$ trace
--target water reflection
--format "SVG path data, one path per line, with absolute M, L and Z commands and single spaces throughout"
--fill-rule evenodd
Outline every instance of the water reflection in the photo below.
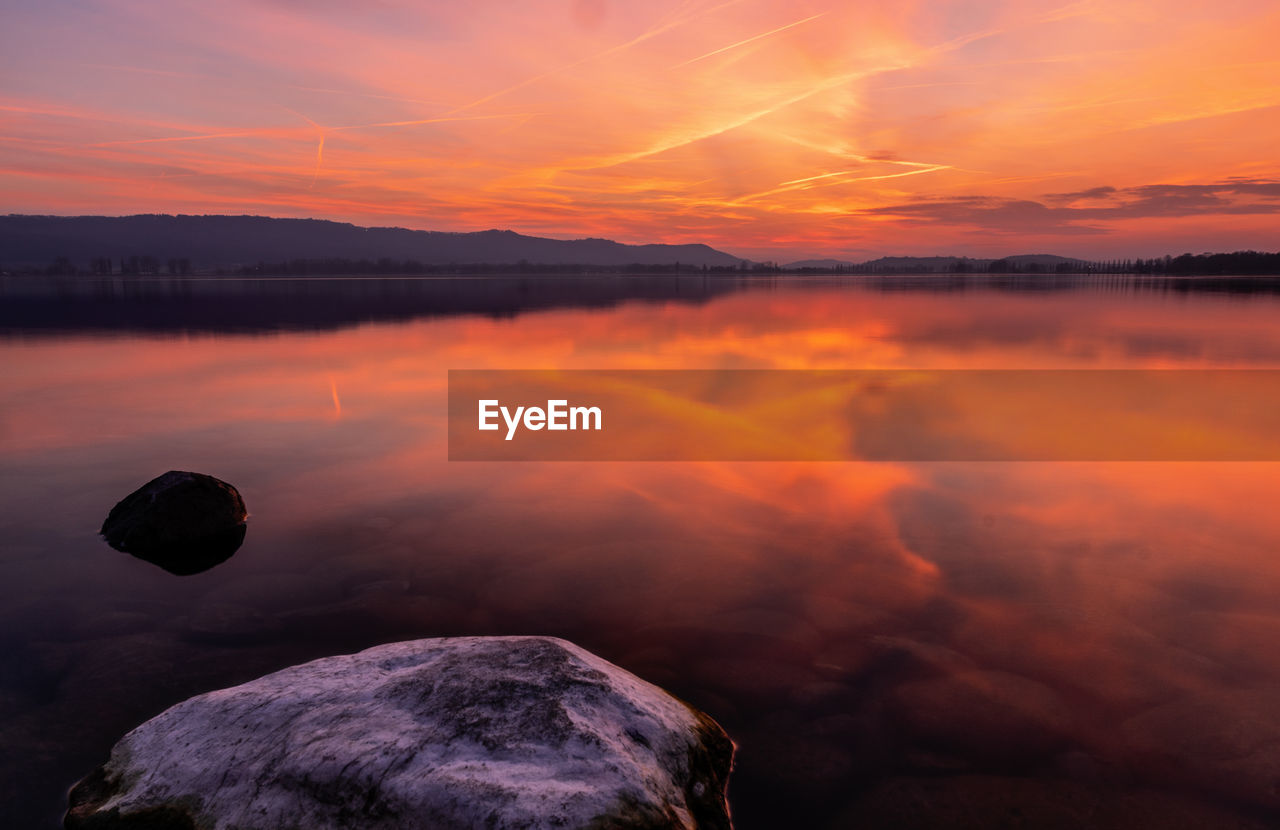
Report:
M 444 459 L 447 368 L 1280 368 L 1277 298 L 1078 290 L 919 292 L 824 284 L 757 287 L 698 299 L 626 301 L 599 309 L 548 307 L 510 317 L 468 314 L 250 337 L 199 334 L 171 340 L 79 334 L 5 341 L 0 366 L 5 552 L 0 567 L 4 630 L 2 803 L 29 805 L 19 818 L 55 822 L 65 785 L 96 764 L 120 733 L 179 699 L 307 658 L 398 638 L 442 634 L 539 633 L 566 636 L 707 709 L 741 744 L 731 795 L 738 827 L 938 826 L 962 816 L 1006 817 L 1011 805 L 1039 826 L 1080 814 L 1095 826 L 1259 826 L 1280 816 L 1273 770 L 1280 744 L 1279 563 L 1280 515 L 1267 507 L 1280 477 L 1275 464 L 1141 463 L 449 463 Z M 94 536 L 102 505 L 157 469 L 198 469 L 235 482 L 254 511 L 255 531 L 231 561 L 183 581 L 105 550 Z
M 699 303 L 743 288 L 751 281 L 732 277 L 617 275 L 439 278 L 256 278 L 217 277 L 176 279 L 0 277 L 0 333 L 29 336 L 88 331 L 169 334 L 188 332 L 246 333 L 288 330 L 326 330 L 374 321 L 396 321 L 470 314 L 504 317 L 546 308 L 607 308 L 631 301 Z
M 191 332 L 235 334 L 335 329 L 370 322 L 389 322 L 463 315 L 510 317 L 527 312 L 552 309 L 606 309 L 633 302 L 699 304 L 742 291 L 824 291 L 846 289 L 875 294 L 1068 294 L 1086 291 L 1093 297 L 1138 295 L 1179 296 L 1219 295 L 1241 300 L 1280 295 L 1280 279 L 1269 277 L 1166 277 L 1115 275 L 947 275 L 860 277 L 709 275 L 538 275 L 471 277 L 260 278 L 220 277 L 163 278 L 35 277 L 0 276 L 0 334 L 25 337 L 93 332 L 176 334 Z M 1026 325 L 1007 319 L 1006 326 Z

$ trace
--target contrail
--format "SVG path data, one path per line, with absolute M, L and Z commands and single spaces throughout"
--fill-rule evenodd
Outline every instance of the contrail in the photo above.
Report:
M 804 24 L 825 16 L 829 12 L 823 12 L 812 16 L 754 36 L 691 59 L 671 67 L 677 69 L 705 59 L 787 30 Z
M 917 168 L 926 168 L 930 171 L 945 168 L 950 168 L 951 166 L 942 164 L 883 159 L 875 159 L 868 157 L 859 157 L 859 161 L 909 166 Z M 818 180 L 852 175 L 855 171 L 837 171 L 781 182 L 779 187 L 804 183 Z M 886 176 L 877 176 L 873 178 L 894 177 L 910 175 L 916 172 L 925 172 L 920 170 Z
M 680 17 L 649 30 L 631 40 L 594 54 L 536 75 L 458 107 L 446 113 L 451 115 L 477 106 L 545 79 L 592 61 L 623 51 L 666 32 L 679 27 L 692 20 L 740 3 L 745 0 L 728 0 L 726 2 Z
M 287 111 L 299 117 L 308 122 L 311 126 L 315 128 L 318 134 L 318 139 L 315 168 L 313 172 L 313 177 L 308 189 L 313 189 L 317 181 L 322 163 L 323 151 L 326 135 L 325 128 L 307 116 L 288 107 L 281 107 Z
M 332 399 L 335 411 L 335 417 L 341 417 L 342 411 L 340 400 L 336 386 L 336 381 L 331 374 L 329 378 L 330 383 Z
M 732 199 L 730 204 L 739 205 L 757 199 L 785 192 L 797 190 L 805 190 L 815 187 L 842 184 L 861 181 L 870 181 L 905 177 L 955 168 L 949 165 L 940 164 L 898 173 L 860 176 L 852 177 L 852 171 L 829 173 L 784 183 L 772 189 Z M 828 179 L 820 184 L 805 184 L 824 179 Z
M 314 188 L 321 168 L 323 151 L 325 140 L 325 134 L 322 130 L 319 137 L 317 148 L 316 163 L 312 181 L 309 188 Z
M 292 135 L 302 128 L 290 129 L 261 128 L 252 130 L 140 139 L 120 140 L 79 145 L 74 145 L 81 147 L 101 147 L 170 142 L 194 141 L 214 139 Z M 309 119 L 302 117 L 326 133 L 331 132 L 389 127 L 411 126 L 451 122 L 458 122 L 531 117 L 532 113 L 510 113 L 481 116 L 445 117 L 416 120 L 349 125 L 321 128 Z
M 507 113 L 503 114 L 472 116 L 450 117 L 448 115 L 434 118 L 342 126 L 329 128 L 329 131 L 352 130 L 375 128 L 411 126 L 439 123 L 490 120 L 510 118 L 528 118 L 537 113 Z
M 330 94 L 360 97 L 378 100 L 386 100 L 438 107 L 448 106 L 444 102 L 405 97 L 404 96 L 386 95 L 349 90 L 320 87 L 316 87 L 291 84 L 287 87 L 293 89 Z
M 903 65 L 887 65 L 830 77 L 794 95 L 755 111 L 740 116 L 726 123 L 715 126 L 689 132 L 683 135 L 662 140 L 647 149 L 619 155 L 588 166 L 569 168 L 576 170 L 591 170 L 607 168 L 649 157 L 728 132 L 758 120 L 780 110 L 852 81 L 901 68 Z
M 87 144 L 81 146 L 88 147 L 101 147 L 168 142 L 192 141 L 224 138 L 234 138 L 259 136 L 273 132 L 268 130 L 247 131 L 164 137 L 156 138 L 110 141 Z
M 687 1 L 664 19 L 668 20 L 628 41 L 602 51 L 539 74 L 450 110 L 440 117 L 425 119 L 330 127 L 323 131 L 328 132 L 374 128 L 412 126 L 459 121 L 505 118 L 530 118 L 532 113 L 454 117 L 459 113 L 589 62 L 623 51 L 681 26 L 693 20 L 741 3 L 746 0 L 725 0 L 710 7 L 693 10 L 681 17 L 680 13 L 691 4 Z M 79 145 L 85 147 L 99 147 L 226 138 L 238 138 L 268 135 L 277 131 L 265 130 L 252 130 L 157 138 L 113 141 Z M 323 150 L 323 133 L 317 151 L 318 162 Z

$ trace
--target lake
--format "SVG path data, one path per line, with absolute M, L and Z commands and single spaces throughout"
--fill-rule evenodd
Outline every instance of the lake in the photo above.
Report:
M 686 699 L 719 720 L 739 746 L 729 794 L 736 827 L 1264 827 L 1280 821 L 1280 465 L 1273 462 L 448 462 L 446 372 L 450 369 L 1280 369 L 1280 290 L 1269 280 L 1058 277 L 732 278 L 607 276 L 598 278 L 52 280 L 0 278 L 0 637 L 0 825 L 58 827 L 67 787 L 102 761 L 121 734 L 182 699 L 303 661 L 396 640 L 440 635 L 547 634 L 565 637 Z M 228 562 L 182 578 L 109 548 L 96 533 L 112 504 L 168 469 L 203 471 L 235 484 L 251 512 L 246 542 Z

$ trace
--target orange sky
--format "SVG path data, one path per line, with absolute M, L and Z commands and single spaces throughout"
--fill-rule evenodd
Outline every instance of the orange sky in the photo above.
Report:
M 328 218 L 365 224 L 448 230 L 502 228 L 555 237 L 603 236 L 627 242 L 704 242 L 739 255 L 765 259 L 831 256 L 856 260 L 897 253 L 995 255 L 1036 251 L 1095 257 L 1280 247 L 1280 58 L 1280 6 L 1271 0 L 1060 0 L 837 2 L 830 0 L 547 0 L 344 4 L 295 0 L 154 3 L 135 0 L 22 4 L 6 0 L 0 32 L 0 212 L 116 215 L 141 212 L 234 213 Z

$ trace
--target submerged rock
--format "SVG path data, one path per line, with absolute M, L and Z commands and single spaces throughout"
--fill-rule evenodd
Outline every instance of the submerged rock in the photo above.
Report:
M 114 506 L 99 532 L 113 548 L 157 565 L 174 574 L 189 575 L 206 570 L 226 560 L 237 551 L 245 538 L 247 513 L 242 497 L 233 486 L 214 477 L 195 472 L 169 471 L 145 484 Z
M 182 635 L 187 641 L 223 645 L 244 645 L 259 644 L 279 633 L 283 626 L 277 616 L 248 607 L 218 603 L 202 603 L 195 606 L 187 617 Z
M 731 827 L 724 793 L 734 746 L 716 722 L 658 688 L 566 641 L 543 637 L 466 637 L 406 641 L 298 665 L 239 686 L 201 695 L 173 707 L 129 733 L 113 747 L 110 760 L 71 790 L 66 828 L 313 828 L 434 828 L 677 828 L 726 830 Z
M 1119 731 L 1132 764 L 1155 775 L 1267 809 L 1280 816 L 1280 735 L 1280 687 L 1270 686 L 1253 689 L 1212 689 L 1152 709 L 1123 723 Z
M 1071 709 L 1054 691 L 1034 680 L 1000 671 L 969 670 L 942 677 L 905 683 L 891 690 L 886 699 L 887 709 L 907 732 L 921 744 L 946 750 L 986 762 L 1019 763 L 1043 758 L 1065 745 L 1075 730 Z

